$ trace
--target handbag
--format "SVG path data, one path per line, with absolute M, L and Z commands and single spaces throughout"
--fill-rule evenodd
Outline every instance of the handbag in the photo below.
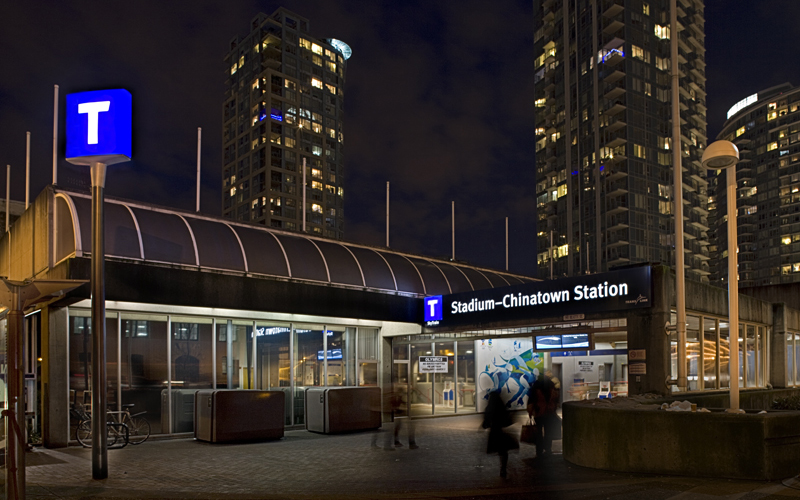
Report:
M 520 437 L 520 442 L 523 442 L 531 444 L 536 444 L 537 440 L 537 436 L 541 437 L 541 432 L 533 421 L 529 418 L 528 423 L 522 425 Z

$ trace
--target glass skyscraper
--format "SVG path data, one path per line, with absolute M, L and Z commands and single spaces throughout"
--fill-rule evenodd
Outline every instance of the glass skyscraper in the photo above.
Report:
M 680 148 L 682 163 L 685 267 L 688 279 L 708 283 L 709 270 L 708 183 L 700 161 L 706 142 L 704 8 L 702 0 L 677 0 L 677 30 L 670 25 L 670 0 L 534 0 L 535 128 L 538 267 L 541 278 L 577 275 L 640 262 L 660 262 L 674 267 L 675 229 L 672 146 Z M 671 42 L 677 43 L 679 70 L 680 144 L 673 145 L 671 122 Z
M 344 156 L 343 151 L 343 103 L 346 62 L 352 52 L 345 43 L 335 39 L 318 39 L 310 36 L 308 20 L 281 7 L 269 16 L 261 13 L 252 20 L 249 35 L 231 39 L 229 52 L 224 61 L 225 89 L 222 113 L 223 127 L 222 211 L 225 218 L 302 232 L 304 223 L 306 232 L 335 239 L 343 239 Z M 303 166 L 305 160 L 305 188 Z

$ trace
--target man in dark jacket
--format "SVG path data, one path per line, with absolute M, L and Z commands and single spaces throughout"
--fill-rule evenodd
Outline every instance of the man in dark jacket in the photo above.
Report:
M 542 458 L 550 455 L 552 451 L 552 446 L 553 436 L 555 432 L 558 418 L 556 411 L 558 400 L 558 392 L 551 378 L 545 375 L 540 374 L 530 391 L 529 401 L 527 409 L 530 416 L 534 418 L 536 426 L 536 432 L 539 433 L 535 438 L 535 442 L 537 453 L 537 457 Z

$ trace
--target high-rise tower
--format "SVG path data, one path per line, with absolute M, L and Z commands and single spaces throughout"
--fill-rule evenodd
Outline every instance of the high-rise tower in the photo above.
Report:
M 674 211 L 671 111 L 671 42 L 677 42 L 680 119 L 680 148 L 682 165 L 685 265 L 688 279 L 708 282 L 707 183 L 700 160 L 706 143 L 704 16 L 702 0 L 677 0 L 677 30 L 670 25 L 670 0 L 534 0 L 535 107 L 538 228 L 538 261 L 540 277 L 561 276 L 603 271 L 616 266 L 640 262 L 659 262 L 674 266 Z
M 717 138 L 734 142 L 740 150 L 740 162 L 736 165 L 737 195 L 737 230 L 739 287 L 799 282 L 800 276 L 800 88 L 785 83 L 746 97 L 731 107 L 727 114 L 727 120 Z M 724 175 L 711 177 L 712 199 L 717 208 L 712 213 L 712 282 L 727 287 L 728 278 L 727 257 L 726 182 Z
M 317 39 L 309 36 L 309 20 L 280 7 L 271 15 L 260 14 L 252 20 L 249 35 L 231 40 L 229 53 L 225 58 L 225 92 L 223 106 L 223 139 L 222 202 L 223 216 L 234 220 L 258 223 L 272 227 L 302 231 L 304 218 L 307 232 L 336 239 L 343 238 L 343 91 L 347 60 L 352 52 L 344 42 L 333 39 Z M 304 198 L 303 179 L 303 159 L 306 164 Z

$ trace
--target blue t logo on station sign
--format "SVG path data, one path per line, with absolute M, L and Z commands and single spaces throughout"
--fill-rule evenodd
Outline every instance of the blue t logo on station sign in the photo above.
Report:
M 424 318 L 425 322 L 434 321 L 441 321 L 443 318 L 443 297 L 439 295 L 425 298 Z
M 90 165 L 96 163 L 112 164 L 130 161 L 132 149 L 132 98 L 130 93 L 123 89 L 111 89 L 68 94 L 66 98 L 67 105 L 66 124 L 67 143 L 66 158 L 70 163 L 81 165 Z

